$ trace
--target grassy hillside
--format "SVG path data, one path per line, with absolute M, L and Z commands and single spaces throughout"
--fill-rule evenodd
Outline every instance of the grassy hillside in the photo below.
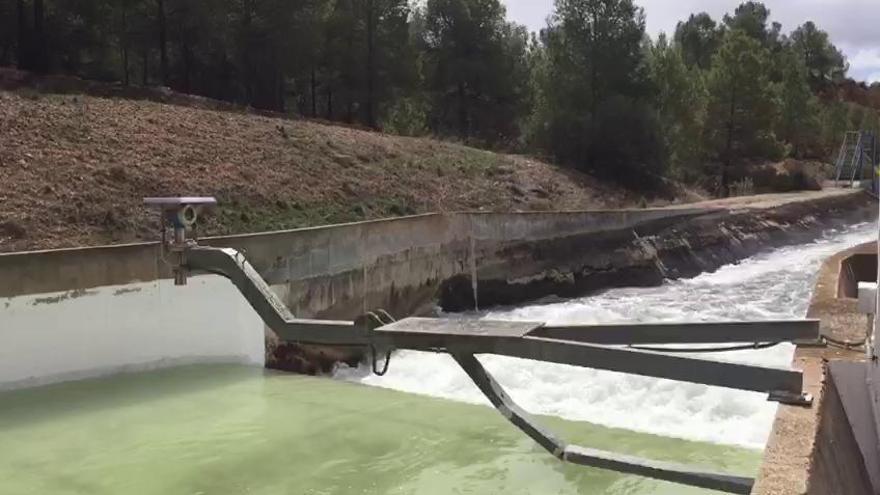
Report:
M 639 197 L 590 177 L 524 157 L 497 154 L 435 140 L 398 137 L 305 121 L 283 119 L 232 111 L 218 111 L 144 101 L 19 91 L 0 91 L 0 251 L 74 246 L 156 239 L 157 219 L 140 205 L 141 197 L 155 195 L 215 195 L 223 205 L 207 225 L 204 234 L 225 234 L 289 228 L 434 211 L 471 210 L 501 211 L 616 207 L 635 204 Z

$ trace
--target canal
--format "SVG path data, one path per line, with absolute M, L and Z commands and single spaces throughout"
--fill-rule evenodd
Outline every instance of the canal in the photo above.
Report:
M 655 494 L 708 493 L 703 490 L 559 463 L 507 423 L 485 400 L 447 356 L 403 351 L 394 356 L 387 376 L 370 376 L 364 368 L 338 370 L 333 379 L 304 377 L 239 366 L 196 366 L 86 380 L 0 394 L 0 492 L 14 494 L 450 494 L 454 493 Z M 776 407 L 764 395 L 485 355 L 480 359 L 520 403 L 572 442 L 591 447 L 750 475 L 755 475 Z M 670 281 L 660 287 L 613 290 L 579 299 L 552 301 L 455 317 L 534 320 L 565 323 L 798 318 L 804 315 L 819 263 L 829 254 L 872 238 L 877 229 L 869 224 L 829 232 L 814 243 L 771 251 L 690 280 Z M 782 345 L 768 350 L 721 354 L 716 358 L 785 366 L 789 363 L 794 348 Z

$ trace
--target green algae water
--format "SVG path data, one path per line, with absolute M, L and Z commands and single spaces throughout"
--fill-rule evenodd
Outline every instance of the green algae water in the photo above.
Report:
M 245 367 L 212 365 L 121 375 L 0 394 L 0 494 L 69 495 L 130 494 L 158 495 L 307 494 L 688 494 L 713 492 L 566 464 L 551 457 L 491 408 L 331 380 L 302 377 Z M 701 466 L 754 476 L 760 461 L 760 451 L 662 437 L 552 418 L 541 419 L 573 442 L 592 447 Z

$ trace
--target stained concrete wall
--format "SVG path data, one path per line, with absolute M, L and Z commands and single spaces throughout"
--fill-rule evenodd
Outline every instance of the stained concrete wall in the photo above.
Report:
M 419 216 L 271 233 L 208 239 L 205 244 L 234 248 L 242 251 L 297 316 L 321 318 L 354 318 L 368 310 L 383 308 L 399 316 L 424 311 L 430 307 L 437 287 L 444 279 L 467 270 L 469 255 L 469 227 L 466 214 L 433 214 Z
M 132 371 L 172 365 L 217 362 L 263 365 L 265 361 L 263 324 L 257 315 L 226 280 L 216 276 L 200 276 L 192 278 L 188 287 L 176 287 L 167 279 L 0 298 L 0 390 L 101 375 L 123 371 Z
M 693 276 L 745 258 L 767 248 L 812 240 L 822 229 L 876 217 L 876 209 L 868 195 L 855 191 L 825 191 L 817 193 L 764 196 L 727 200 L 680 209 L 678 216 L 633 217 L 632 212 L 601 212 L 587 218 L 550 216 L 546 221 L 530 222 L 528 214 L 496 221 L 493 215 L 472 216 L 478 299 L 483 306 L 516 304 L 546 295 L 576 297 L 592 291 L 624 286 L 655 286 L 666 280 Z M 473 308 L 473 289 L 470 277 L 460 276 L 444 284 L 440 299 L 443 309 L 456 311 Z
M 833 423 L 826 429 L 832 433 L 846 427 L 842 434 L 853 438 L 840 441 L 840 435 L 833 436 L 830 440 L 821 442 L 825 446 L 834 446 L 836 451 L 842 449 L 845 441 L 850 441 L 860 451 L 863 463 L 833 468 L 838 474 L 846 474 L 849 478 L 864 479 L 864 474 L 853 471 L 863 468 L 875 494 L 880 492 L 880 431 L 880 364 L 872 360 L 863 362 L 833 361 L 828 363 L 828 372 L 838 395 L 837 399 L 842 407 L 843 417 L 838 412 L 836 417 L 829 419 Z M 846 462 L 847 457 L 831 453 L 835 460 Z M 824 421 L 819 434 L 826 432 Z
M 819 409 L 819 422 L 808 482 L 807 494 L 824 495 L 871 495 L 876 493 L 873 489 L 857 442 L 845 411 L 835 380 L 829 379 L 826 383 L 822 401 L 816 405 Z

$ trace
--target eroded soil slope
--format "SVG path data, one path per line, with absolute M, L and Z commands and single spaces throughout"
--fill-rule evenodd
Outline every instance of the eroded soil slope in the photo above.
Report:
M 223 234 L 271 230 L 425 212 L 480 209 L 500 211 L 618 207 L 637 203 L 638 197 L 584 175 L 524 157 L 497 154 L 430 139 L 398 137 L 311 122 L 268 117 L 232 111 L 218 111 L 125 99 L 37 93 L 32 91 L 4 91 L 0 93 L 0 251 L 103 244 L 156 238 L 156 217 L 141 206 L 141 197 L 157 195 L 214 195 L 223 203 L 202 234 Z

